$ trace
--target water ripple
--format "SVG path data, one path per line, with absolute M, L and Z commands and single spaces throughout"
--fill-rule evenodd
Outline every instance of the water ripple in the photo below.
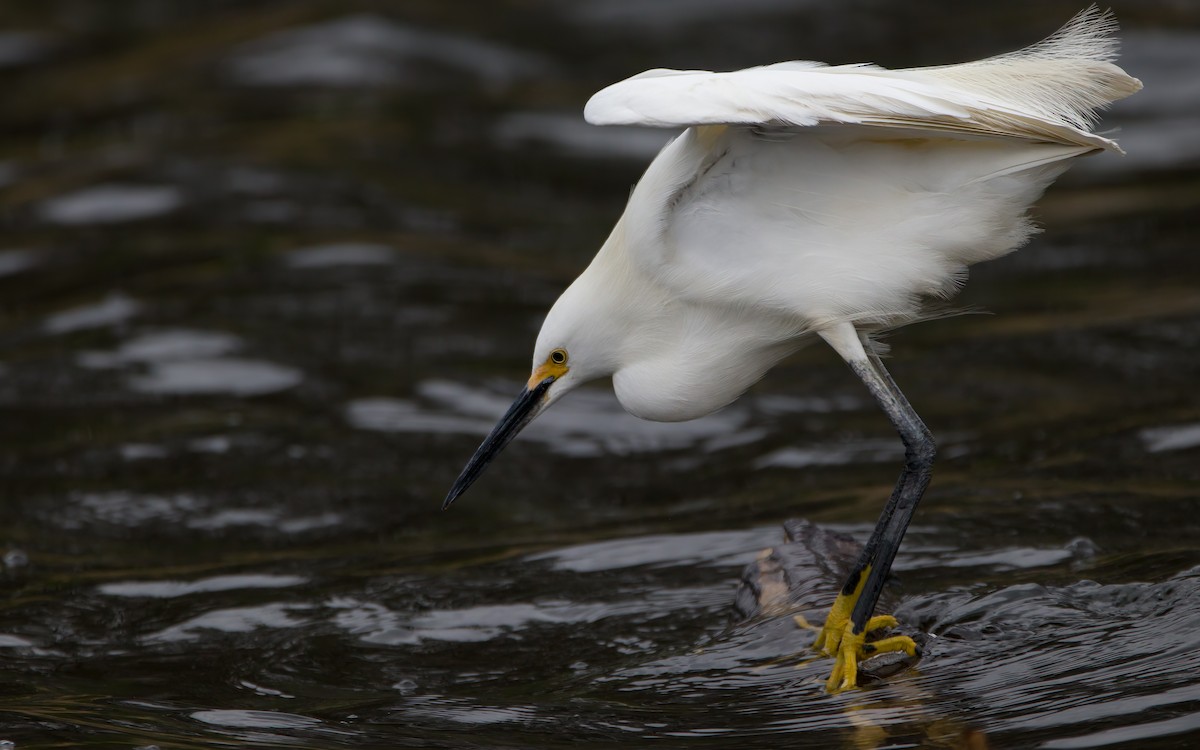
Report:
M 308 582 L 306 578 L 296 576 L 261 574 L 243 574 L 218 576 L 192 581 L 128 581 L 104 584 L 98 587 L 98 592 L 111 596 L 129 597 L 172 598 L 199 593 L 218 592 L 242 589 L 279 588 L 298 586 Z
M 230 728 L 283 729 L 300 729 L 309 728 L 322 724 L 318 719 L 294 714 L 274 711 L 219 709 L 197 711 L 190 714 L 193 719 L 211 725 Z
M 165 628 L 146 636 L 143 640 L 148 643 L 172 643 L 199 639 L 215 633 L 234 634 L 251 632 L 261 628 L 273 629 L 298 628 L 306 625 L 306 620 L 293 616 L 293 612 L 307 610 L 309 606 L 278 603 L 272 603 L 246 607 L 219 609 L 196 616 L 176 625 Z

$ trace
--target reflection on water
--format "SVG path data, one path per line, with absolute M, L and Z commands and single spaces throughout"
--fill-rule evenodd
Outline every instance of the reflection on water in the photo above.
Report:
M 34 267 L 39 264 L 39 256 L 35 251 L 20 249 L 0 251 L 0 276 L 7 276 L 17 274 Z
M 228 575 L 211 577 L 194 581 L 133 581 L 105 584 L 99 587 L 100 592 L 111 596 L 169 598 L 197 593 L 249 588 L 273 588 L 294 586 L 306 583 L 306 579 L 298 576 L 264 575 Z
M 293 268 L 319 269 L 340 266 L 365 266 L 388 265 L 394 260 L 394 250 L 387 245 L 368 243 L 340 243 L 302 248 L 290 252 L 286 262 Z
M 1200 446 L 1200 423 L 1147 428 L 1141 431 L 1139 435 L 1148 452 L 1155 453 L 1164 451 L 1185 450 Z
M 298 628 L 306 624 L 307 620 L 292 615 L 295 609 L 306 610 L 307 606 L 292 607 L 281 603 L 270 603 L 246 607 L 211 610 L 180 623 L 143 635 L 140 640 L 146 643 L 172 643 L 210 637 L 217 634 L 233 634 L 257 632 L 266 629 Z
M 253 396 L 276 392 L 294 387 L 303 379 L 297 370 L 268 362 L 234 358 L 156 362 L 147 374 L 130 378 L 129 385 L 134 390 L 149 393 L 183 395 L 225 393 L 240 396 Z
M 139 312 L 140 306 L 137 301 L 119 292 L 114 292 L 109 294 L 100 302 L 58 312 L 48 317 L 43 324 L 44 331 L 51 334 L 69 333 L 84 329 L 95 328 L 120 324 L 133 317 Z
M 85 352 L 77 359 L 83 367 L 102 368 L 115 367 L 138 362 L 154 362 L 201 357 L 213 357 L 233 352 L 242 347 L 242 342 L 235 336 L 226 333 L 180 329 L 173 329 L 146 333 L 126 340 L 112 352 Z
M 46 222 L 67 225 L 105 224 L 135 221 L 167 215 L 183 204 L 183 197 L 179 189 L 172 186 L 102 184 L 54 197 L 43 204 L 39 209 L 39 216 Z
M 899 441 L 837 358 L 818 347 L 801 353 L 732 407 L 692 424 L 646 424 L 623 413 L 607 386 L 575 393 L 539 418 L 450 513 L 437 510 L 448 484 L 520 387 L 541 316 L 607 234 L 639 169 L 671 133 L 587 127 L 578 114 L 594 89 L 648 67 L 735 67 L 799 57 L 896 65 L 948 62 L 1012 48 L 1056 28 L 1077 6 L 998 7 L 884 2 L 853 10 L 832 2 L 555 2 L 329 6 L 321 3 L 91 5 L 53 0 L 0 7 L 0 77 L 7 93 L 0 150 L 0 477 L 0 747 L 558 747 L 566 744 L 730 747 L 1188 747 L 1200 740 L 1200 516 L 1198 509 L 1200 270 L 1196 231 L 1199 14 L 1183 5 L 1123 9 L 1126 66 L 1147 85 L 1106 117 L 1129 155 L 1084 160 L 1040 205 L 1044 234 L 1024 252 L 974 269 L 961 304 L 997 313 L 936 320 L 892 336 L 891 370 L 939 438 L 941 460 L 884 598 L 925 650 L 916 666 L 874 665 L 881 678 L 859 692 L 827 697 L 820 688 L 829 668 L 791 616 L 821 617 L 853 545 L 867 536 L 902 459 Z M 782 559 L 774 577 L 731 609 L 744 567 Z M 816 521 L 803 541 L 782 545 L 778 522 L 796 515 Z
M 234 728 L 295 729 L 305 728 L 322 723 L 318 719 L 280 712 L 236 710 L 206 710 L 194 712 L 191 717 L 198 721 L 218 726 Z
M 245 44 L 236 50 L 228 65 L 237 83 L 254 86 L 358 86 L 419 85 L 422 80 L 422 65 L 438 65 L 458 69 L 501 85 L 545 70 L 545 62 L 536 56 L 465 36 L 442 33 L 432 29 L 400 25 L 375 15 L 356 15 L 274 33 Z
M 125 380 L 129 388 L 144 393 L 190 395 L 226 393 L 241 396 L 255 396 L 289 389 L 300 383 L 303 377 L 298 370 L 268 362 L 232 357 L 217 357 L 243 348 L 243 342 L 235 336 L 218 332 L 173 329 L 147 333 L 125 341 L 113 351 L 87 351 L 78 355 L 78 364 L 93 369 L 121 368 L 136 363 L 143 366 Z M 67 323 L 74 328 L 104 324 L 121 312 L 118 302 L 105 302 L 105 306 L 69 311 L 70 318 L 65 321 L 60 315 L 54 322 L 60 332 Z

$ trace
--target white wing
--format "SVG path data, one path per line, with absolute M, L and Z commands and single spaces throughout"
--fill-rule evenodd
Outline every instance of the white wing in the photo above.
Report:
M 722 124 L 805 127 L 823 124 L 844 124 L 921 130 L 975 136 L 1011 138 L 1119 150 L 1114 142 L 1087 131 L 1097 108 L 1138 91 L 1142 84 L 1112 63 L 1116 53 L 1115 20 L 1093 7 L 1079 14 L 1049 39 L 1018 52 L 969 63 L 938 67 L 889 70 L 868 64 L 828 67 L 816 62 L 789 62 L 732 72 L 650 70 L 606 88 L 594 95 L 585 107 L 585 119 L 596 125 L 630 124 L 665 127 Z
M 969 265 L 1011 252 L 1035 231 L 1025 211 L 1075 157 L 1117 145 L 1085 130 L 1097 106 L 1135 91 L 1141 85 L 1113 64 L 1112 20 L 1091 8 L 1044 42 L 1017 53 L 963 65 L 896 71 L 866 66 L 821 67 L 814 63 L 788 63 L 732 73 L 652 71 L 603 90 L 590 101 L 586 115 L 592 122 L 690 126 L 656 157 L 634 190 L 620 224 L 601 256 L 624 257 L 614 268 L 635 267 L 666 299 L 774 316 L 798 327 L 816 327 L 840 320 L 883 325 L 919 317 L 923 298 L 952 295 Z

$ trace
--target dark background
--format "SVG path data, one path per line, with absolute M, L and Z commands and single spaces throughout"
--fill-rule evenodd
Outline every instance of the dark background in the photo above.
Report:
M 893 335 L 889 367 L 943 446 L 934 482 L 896 565 L 902 587 L 889 595 L 902 620 L 938 637 L 919 670 L 845 697 L 820 693 L 829 662 L 811 659 L 786 614 L 740 626 L 727 613 L 739 571 L 792 515 L 864 537 L 888 492 L 902 452 L 894 434 L 837 357 L 817 346 L 786 362 L 735 406 L 699 422 L 660 426 L 625 416 L 606 385 L 574 394 L 538 420 L 449 514 L 437 506 L 463 463 L 525 379 L 540 317 L 603 241 L 632 185 L 667 133 L 587 127 L 579 114 L 593 90 L 649 67 L 735 68 L 795 58 L 902 66 L 954 62 L 1015 49 L 1048 35 L 1082 7 L 1075 3 L 596 0 L 548 2 L 7 2 L 0 9 L 0 737 L 29 747 L 355 746 L 556 747 L 574 742 L 753 747 L 958 743 L 974 727 L 996 747 L 1186 747 L 1200 731 L 1198 660 L 1200 276 L 1196 221 L 1200 184 L 1200 5 L 1189 2 L 1119 2 L 1124 67 L 1147 87 L 1104 119 L 1129 154 L 1085 159 L 1054 187 L 1035 211 L 1045 231 L 1020 253 L 973 269 L 961 306 L 990 312 L 924 323 Z M 796 605 L 819 616 L 827 596 Z

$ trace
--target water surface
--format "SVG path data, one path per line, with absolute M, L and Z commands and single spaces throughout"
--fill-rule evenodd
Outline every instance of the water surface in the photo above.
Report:
M 1056 2 L 966 8 L 945 3 L 712 2 L 360 3 L 90 5 L 54 0 L 0 8 L 0 410 L 0 739 L 22 747 L 559 747 L 575 744 L 675 747 L 1188 747 L 1200 740 L 1200 403 L 1200 257 L 1197 247 L 1200 14 L 1176 4 L 1120 4 L 1127 68 L 1147 86 L 1106 118 L 1129 154 L 1086 159 L 1049 192 L 1037 211 L 1046 231 L 1021 253 L 974 269 L 961 305 L 992 312 L 933 321 L 892 335 L 889 367 L 942 446 L 934 481 L 899 556 L 887 604 L 926 645 L 920 664 L 850 694 L 823 694 L 829 661 L 814 657 L 791 615 L 819 618 L 837 586 L 838 554 L 794 550 L 799 585 L 788 604 L 740 622 L 731 611 L 742 568 L 779 541 L 784 518 L 807 517 L 822 530 L 865 539 L 896 474 L 901 449 L 885 420 L 835 355 L 816 346 L 787 361 L 736 405 L 693 424 L 651 425 L 624 414 L 606 386 L 577 393 L 540 418 L 449 514 L 437 508 L 462 464 L 523 382 L 540 317 L 604 239 L 639 171 L 667 134 L 588 128 L 578 113 L 594 89 L 647 67 L 737 67 L 798 57 L 902 65 L 950 62 L 1009 49 L 1044 36 L 1079 8 Z

